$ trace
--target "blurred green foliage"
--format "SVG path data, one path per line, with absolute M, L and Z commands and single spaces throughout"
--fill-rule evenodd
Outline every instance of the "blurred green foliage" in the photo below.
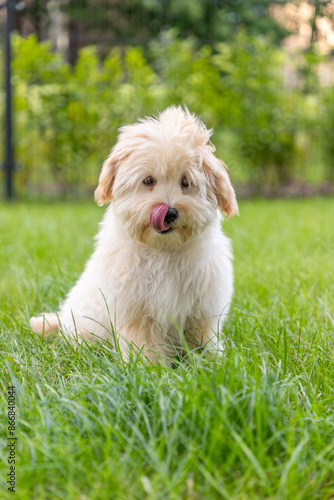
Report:
M 334 87 L 332 86 L 325 91 L 323 102 L 322 125 L 324 144 L 324 152 L 326 155 L 327 160 L 326 165 L 326 175 L 328 179 L 332 182 L 334 182 Z
M 172 104 L 183 104 L 200 116 L 207 125 L 215 129 L 213 140 L 220 156 L 230 167 L 233 180 L 251 182 L 257 190 L 264 182 L 273 188 L 297 179 L 307 179 L 307 164 L 315 170 L 312 145 L 316 144 L 325 155 L 316 161 L 325 163 L 327 170 L 317 176 L 312 173 L 311 180 L 333 179 L 334 164 L 334 150 L 332 136 L 334 121 L 333 88 L 329 87 L 321 90 L 315 77 L 312 85 L 301 76 L 298 85 L 293 86 L 284 84 L 286 64 L 291 64 L 282 50 L 269 43 L 265 37 L 250 37 L 240 30 L 229 43 L 222 42 L 213 47 L 199 44 L 195 38 L 181 39 L 174 30 L 165 31 L 145 49 L 138 47 L 113 48 L 102 60 L 95 45 L 82 48 L 74 68 L 66 63 L 59 54 L 53 52 L 50 42 L 39 42 L 34 35 L 24 39 L 17 35 L 13 36 L 14 58 L 13 62 L 15 106 L 16 156 L 23 169 L 17 177 L 22 191 L 26 190 L 41 178 L 59 186 L 64 193 L 78 187 L 91 188 L 96 182 L 100 166 L 116 140 L 118 128 L 123 124 L 130 123 L 142 116 L 155 114 Z M 293 70 L 301 75 L 307 66 L 308 75 L 316 73 L 316 62 L 301 55 L 298 60 L 303 62 Z M 324 119 L 319 123 L 317 110 L 324 108 Z
M 112 34 L 112 36 L 127 39 L 134 38 L 144 40 L 155 38 L 163 26 L 168 29 L 172 27 L 177 29 L 182 38 L 193 36 L 201 40 L 215 40 L 225 41 L 232 37 L 236 29 L 243 28 L 251 35 L 269 35 L 273 41 L 278 42 L 287 35 L 287 31 L 278 24 L 268 14 L 268 8 L 273 4 L 275 0 L 185 0 L 181 2 L 177 0 L 114 0 L 110 2 L 103 0 L 69 0 L 61 3 L 61 7 L 74 23 L 80 23 L 85 32 L 96 32 Z M 36 7 L 34 12 L 40 12 L 42 0 L 32 0 Z M 280 5 L 286 4 L 288 0 L 279 0 Z

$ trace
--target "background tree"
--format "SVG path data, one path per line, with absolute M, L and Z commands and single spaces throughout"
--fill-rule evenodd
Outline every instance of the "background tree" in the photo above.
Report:
M 251 0 L 245 1 L 233 0 L 171 0 L 60 0 L 59 5 L 67 17 L 67 28 L 69 39 L 68 60 L 73 64 L 77 58 L 79 49 L 90 43 L 97 43 L 105 53 L 110 44 L 122 45 L 127 44 L 145 44 L 150 40 L 157 38 L 160 32 L 174 27 L 182 38 L 192 36 L 199 39 L 203 43 L 212 43 L 216 41 L 228 41 L 238 29 L 244 28 L 250 36 L 269 36 L 274 43 L 278 43 L 288 34 L 288 30 L 271 17 L 269 8 L 274 2 L 270 0 Z M 40 40 L 50 18 L 50 9 L 54 8 L 51 0 L 28 0 L 28 6 L 25 12 L 21 14 L 21 25 L 29 26 L 29 34 L 34 29 Z M 280 6 L 287 1 L 278 1 Z

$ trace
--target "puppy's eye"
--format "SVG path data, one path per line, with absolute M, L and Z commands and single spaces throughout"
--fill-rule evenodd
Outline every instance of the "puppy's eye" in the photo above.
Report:
M 147 186 L 153 186 L 155 183 L 155 181 L 152 176 L 148 176 L 148 177 L 144 179 L 143 184 Z
M 181 181 L 181 185 L 183 188 L 187 188 L 191 185 L 190 184 L 187 179 L 186 176 L 184 176 Z

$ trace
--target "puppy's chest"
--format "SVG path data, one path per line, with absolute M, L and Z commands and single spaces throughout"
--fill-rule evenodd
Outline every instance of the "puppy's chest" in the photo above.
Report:
M 165 316 L 168 314 L 178 318 L 181 313 L 187 315 L 193 308 L 203 290 L 203 280 L 204 272 L 201 267 L 192 262 L 180 259 L 173 259 L 169 257 L 158 256 L 154 259 L 143 258 L 137 261 L 125 287 L 123 287 L 124 299 L 129 301 L 133 301 L 141 306 L 146 313 L 156 316 Z
M 175 293 L 180 294 L 192 287 L 196 279 L 196 275 L 189 265 L 182 264 L 182 262 L 175 262 L 165 259 L 158 259 L 152 262 L 142 260 L 138 266 L 136 275 L 134 281 L 137 281 L 137 285 L 143 288 L 143 294 L 148 295 L 159 293 L 161 295 L 165 294 L 170 296 L 170 293 Z

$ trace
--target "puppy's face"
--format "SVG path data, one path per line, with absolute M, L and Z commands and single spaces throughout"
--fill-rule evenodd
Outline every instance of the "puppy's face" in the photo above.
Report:
M 218 206 L 226 216 L 232 216 L 238 211 L 235 194 L 223 163 L 214 156 L 214 147 L 208 143 L 211 133 L 190 113 L 179 108 L 171 107 L 161 114 L 157 120 L 149 119 L 122 128 L 118 142 L 103 166 L 96 194 L 97 201 L 101 204 L 112 202 L 116 213 L 130 236 L 147 245 L 158 250 L 179 248 L 205 228 L 215 218 Z

